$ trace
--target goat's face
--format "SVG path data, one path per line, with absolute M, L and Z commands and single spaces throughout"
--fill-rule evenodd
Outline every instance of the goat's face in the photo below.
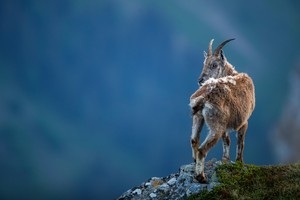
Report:
M 204 57 L 205 57 L 203 69 L 198 81 L 199 86 L 200 86 L 206 81 L 210 78 L 218 78 L 222 77 L 226 75 L 226 63 L 227 61 L 225 56 L 222 50 L 222 47 L 227 43 L 234 39 L 227 40 L 220 44 L 212 54 L 212 47 L 213 39 L 212 39 L 209 44 L 208 53 L 204 52 Z
M 222 56 L 221 58 L 213 56 L 207 57 L 207 55 L 205 55 L 205 59 L 203 69 L 201 74 L 198 80 L 198 84 L 200 85 L 210 78 L 219 78 L 223 76 L 224 76 L 226 59 L 225 56 L 224 57 L 222 52 Z

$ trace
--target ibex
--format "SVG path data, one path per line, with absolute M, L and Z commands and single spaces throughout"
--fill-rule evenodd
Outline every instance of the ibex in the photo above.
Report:
M 225 41 L 218 46 L 212 54 L 212 45 L 214 40 L 212 39 L 209 44 L 208 53 L 204 52 L 204 57 L 205 57 L 203 69 L 198 82 L 200 87 L 190 98 L 190 106 L 192 111 L 193 119 L 191 142 L 192 152 L 195 163 L 195 178 L 200 182 L 206 182 L 206 178 L 204 172 L 204 163 L 208 152 L 222 136 L 223 148 L 223 154 L 222 158 L 223 162 L 227 162 L 230 158 L 229 147 L 230 149 L 230 140 L 229 131 L 237 131 L 237 144 L 236 161 L 243 162 L 244 141 L 246 132 L 248 125 L 248 120 L 254 109 L 255 105 L 255 101 L 254 86 L 251 78 L 246 73 L 238 73 L 234 68 L 227 60 L 222 50 L 223 46 L 234 39 L 230 39 Z M 199 146 L 200 135 L 204 122 L 206 123 L 209 129 L 209 133 L 203 143 Z

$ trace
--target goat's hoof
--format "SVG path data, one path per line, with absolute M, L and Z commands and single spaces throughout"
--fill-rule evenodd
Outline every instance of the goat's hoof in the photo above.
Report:
M 196 163 L 196 159 L 194 157 L 193 161 L 194 159 L 194 163 Z
M 200 175 L 195 176 L 195 178 L 198 182 L 203 184 L 207 183 L 207 181 L 206 177 L 200 174 Z

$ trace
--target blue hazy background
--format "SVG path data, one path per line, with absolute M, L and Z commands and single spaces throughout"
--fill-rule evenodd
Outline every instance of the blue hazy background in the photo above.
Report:
M 49 1 L 29 0 L 25 1 L 3 0 L 0 4 L 0 193 L 0 199 L 24 198 L 47 199 L 112 199 L 118 197 L 121 193 L 153 176 L 163 176 L 176 172 L 181 165 L 192 162 L 190 145 L 191 117 L 188 105 L 190 95 L 198 88 L 197 79 L 202 69 L 203 55 L 211 38 L 215 38 L 215 46 L 229 38 L 237 39 L 224 47 L 225 55 L 238 71 L 245 72 L 252 76 L 256 87 L 256 108 L 251 118 L 246 139 L 245 162 L 261 165 L 277 164 L 271 144 L 272 130 L 276 124 L 282 111 L 289 85 L 289 75 L 299 60 L 300 30 L 300 1 L 261 0 L 245 1 L 159 1 L 113 0 L 109 1 L 85 0 Z M 220 159 L 222 154 L 221 141 L 209 152 L 208 159 L 215 157 Z M 232 133 L 232 146 L 231 157 L 235 158 L 235 137 Z M 206 135 L 208 129 L 204 128 L 202 138 Z

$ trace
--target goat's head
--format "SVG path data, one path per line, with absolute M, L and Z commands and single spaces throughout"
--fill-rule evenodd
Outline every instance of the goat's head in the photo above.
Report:
M 212 52 L 212 46 L 214 39 L 212 39 L 209 44 L 208 50 L 208 54 L 204 50 L 204 57 L 205 57 L 203 69 L 201 74 L 198 80 L 198 84 L 200 85 L 210 78 L 219 78 L 225 76 L 226 76 L 226 64 L 227 60 L 222 50 L 223 46 L 234 39 L 230 39 L 223 42 L 216 48 L 214 52 Z

